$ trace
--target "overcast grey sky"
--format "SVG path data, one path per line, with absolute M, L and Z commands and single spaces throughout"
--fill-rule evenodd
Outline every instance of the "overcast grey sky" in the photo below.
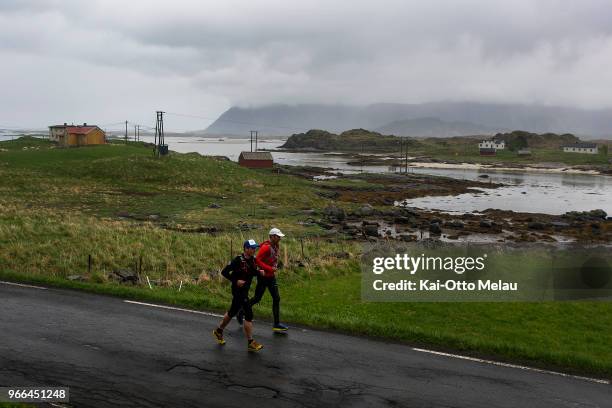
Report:
M 533 103 L 591 108 L 612 107 L 612 6 L 607 0 L 507 0 L 340 1 L 234 0 L 213 1 L 165 0 L 1 0 L 0 5 L 0 127 L 43 126 L 66 121 L 106 124 L 126 120 L 153 125 L 156 109 L 214 118 L 232 105 L 246 106 L 273 103 L 323 103 L 366 104 L 378 102 L 424 102 L 444 100 Z M 167 130 L 204 129 L 211 121 L 168 116 Z

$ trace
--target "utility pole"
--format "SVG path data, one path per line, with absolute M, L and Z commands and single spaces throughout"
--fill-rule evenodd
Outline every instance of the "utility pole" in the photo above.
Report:
M 255 136 L 255 140 L 256 152 L 257 150 L 257 143 L 258 131 L 254 130 L 252 130 L 251 129 L 250 134 L 251 152 L 253 152 L 253 136 Z
M 401 161 L 403 157 L 403 139 L 400 135 L 400 153 L 399 157 L 400 157 L 399 169 L 400 175 L 402 172 L 402 166 L 403 168 Z
M 363 173 L 363 169 L 364 155 L 363 157 L 364 151 L 364 146 L 362 141 L 361 146 L 360 164 L 360 172 Z
M 134 125 L 134 141 L 137 141 L 137 125 Z
M 125 124 L 125 141 L 127 144 L 128 138 L 128 122 L 126 119 Z
M 405 148 L 405 173 L 408 174 L 408 142 L 406 139 Z
M 140 141 L 140 125 L 137 125 L 137 141 Z
M 164 111 L 156 111 L 157 120 L 156 121 L 156 128 L 155 141 L 156 145 L 155 150 L 155 154 L 158 158 L 161 155 L 165 155 L 168 153 L 167 146 L 164 142 L 164 132 L 163 117 Z

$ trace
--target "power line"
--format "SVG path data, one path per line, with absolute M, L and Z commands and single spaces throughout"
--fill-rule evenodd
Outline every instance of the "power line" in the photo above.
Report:
M 124 121 L 119 121 L 121 122 L 116 122 L 104 124 L 98 125 L 101 127 L 106 127 L 118 125 L 123 125 L 124 123 Z
M 25 126 L 16 126 L 4 125 L 0 124 L 0 128 L 2 129 L 11 130 L 49 130 L 45 127 L 46 128 L 40 128 Z
M 306 128 L 277 125 L 267 125 L 260 123 L 246 122 L 220 118 L 216 118 L 199 115 L 173 112 L 163 112 L 166 114 L 176 116 L 193 118 L 218 122 L 223 122 L 243 125 L 277 129 L 281 129 L 297 131 L 306 131 L 311 130 Z M 155 130 L 157 127 L 142 125 L 131 121 L 125 121 L 120 121 L 97 125 L 102 128 L 111 128 L 111 130 L 124 130 L 124 137 L 126 137 L 128 124 L 141 127 L 146 130 Z M 27 126 L 17 127 L 0 125 L 0 127 L 11 130 L 13 129 L 18 130 L 30 130 Z M 187 129 L 182 129 L 185 131 L 191 131 Z M 114 126 L 116 129 L 112 129 Z M 117 129 L 120 126 L 121 128 Z

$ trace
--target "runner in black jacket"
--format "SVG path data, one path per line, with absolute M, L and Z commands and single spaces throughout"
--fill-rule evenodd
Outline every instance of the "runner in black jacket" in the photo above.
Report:
M 259 351 L 263 346 L 255 341 L 252 336 L 252 323 L 253 315 L 251 306 L 249 302 L 248 295 L 249 290 L 253 277 L 259 275 L 259 271 L 256 266 L 254 256 L 259 245 L 251 239 L 244 242 L 244 252 L 235 258 L 222 270 L 221 274 L 226 278 L 232 282 L 232 302 L 230 308 L 225 314 L 218 328 L 213 331 L 213 335 L 217 342 L 222 345 L 226 343 L 223 337 L 223 330 L 229 323 L 234 316 L 242 309 L 244 312 L 244 331 L 248 341 L 248 351 Z

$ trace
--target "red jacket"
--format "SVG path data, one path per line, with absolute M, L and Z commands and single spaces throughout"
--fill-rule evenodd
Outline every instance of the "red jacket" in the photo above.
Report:
M 270 278 L 275 277 L 275 270 L 277 266 L 278 256 L 278 247 L 273 246 L 271 242 L 267 240 L 260 245 L 260 248 L 255 259 L 256 265 L 260 267 L 265 272 L 265 277 Z

